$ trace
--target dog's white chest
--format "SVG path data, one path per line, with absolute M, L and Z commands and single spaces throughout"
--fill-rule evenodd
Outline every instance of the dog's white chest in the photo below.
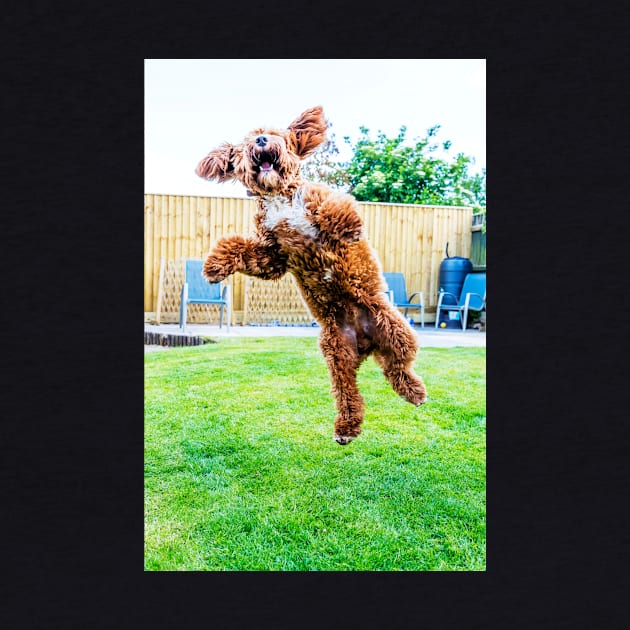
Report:
M 263 207 L 266 212 L 266 216 L 264 224 L 267 228 L 272 229 L 281 221 L 286 219 L 289 226 L 302 233 L 312 237 L 317 237 L 317 230 L 308 219 L 306 215 L 306 210 L 301 195 L 297 194 L 293 197 L 291 205 L 286 198 L 280 195 L 268 195 L 263 198 Z

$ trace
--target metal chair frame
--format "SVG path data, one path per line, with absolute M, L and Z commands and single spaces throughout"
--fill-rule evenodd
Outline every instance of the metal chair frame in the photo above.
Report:
M 180 311 L 180 320 L 179 325 L 182 330 L 186 330 L 187 309 L 189 304 L 212 304 L 220 306 L 219 328 L 222 327 L 224 311 L 226 311 L 227 329 L 229 333 L 232 316 L 232 300 L 231 287 L 227 282 L 209 283 L 202 275 L 203 260 L 198 259 L 186 259 L 185 264 L 185 279 L 181 290 Z
M 486 308 L 486 272 L 481 272 L 477 273 L 473 272 L 466 275 L 462 288 L 461 293 L 459 297 L 449 292 L 441 291 L 438 294 L 438 300 L 436 310 L 435 328 L 438 328 L 440 313 L 444 311 L 459 312 L 462 331 L 466 330 L 468 315 L 470 311 L 480 312 Z M 454 304 L 443 304 L 443 298 L 450 295 L 456 303 Z
M 404 310 L 404 316 L 407 317 L 409 309 L 417 309 L 420 314 L 421 327 L 424 328 L 424 293 L 421 291 L 408 295 L 407 292 L 404 274 L 399 272 L 385 272 L 383 275 L 389 289 L 385 292 L 388 296 L 393 305 Z M 418 302 L 412 302 L 417 296 Z

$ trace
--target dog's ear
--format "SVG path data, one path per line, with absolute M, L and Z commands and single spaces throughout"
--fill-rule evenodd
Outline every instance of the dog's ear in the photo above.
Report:
M 224 182 L 234 177 L 234 163 L 235 151 L 233 145 L 225 143 L 212 151 L 200 161 L 195 170 L 196 174 L 205 179 L 212 180 L 216 180 L 219 182 Z
M 328 125 L 324 117 L 322 106 L 316 106 L 304 112 L 289 125 L 290 136 L 293 143 L 295 153 L 301 158 L 308 156 L 325 140 L 325 135 Z

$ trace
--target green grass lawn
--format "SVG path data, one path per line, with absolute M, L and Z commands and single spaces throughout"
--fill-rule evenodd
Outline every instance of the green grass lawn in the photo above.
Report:
M 427 385 L 429 402 L 417 409 L 396 396 L 371 358 L 359 370 L 359 385 L 367 406 L 362 435 L 345 447 L 333 441 L 334 406 L 326 367 L 315 337 L 297 338 L 225 339 L 213 344 L 148 353 L 145 357 L 145 570 L 314 571 L 485 570 L 486 529 L 485 508 L 485 348 L 421 348 L 415 366 Z

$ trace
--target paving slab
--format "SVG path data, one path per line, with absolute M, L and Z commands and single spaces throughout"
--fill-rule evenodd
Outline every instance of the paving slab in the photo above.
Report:
M 226 326 L 198 324 L 188 324 L 185 331 L 181 330 L 178 324 L 163 324 L 159 325 L 144 323 L 144 332 L 162 333 L 172 335 L 186 335 L 208 337 L 218 340 L 222 338 L 255 337 L 318 336 L 321 329 L 317 326 L 284 326 L 250 325 L 244 326 L 236 325 L 230 326 L 229 332 Z M 436 329 L 433 325 L 428 325 L 424 328 L 414 325 L 414 331 L 418 338 L 420 347 L 454 347 L 458 346 L 475 347 L 486 347 L 486 332 L 481 332 L 477 330 Z M 170 346 L 163 346 L 145 345 L 145 351 L 150 351 L 154 349 L 166 349 Z

